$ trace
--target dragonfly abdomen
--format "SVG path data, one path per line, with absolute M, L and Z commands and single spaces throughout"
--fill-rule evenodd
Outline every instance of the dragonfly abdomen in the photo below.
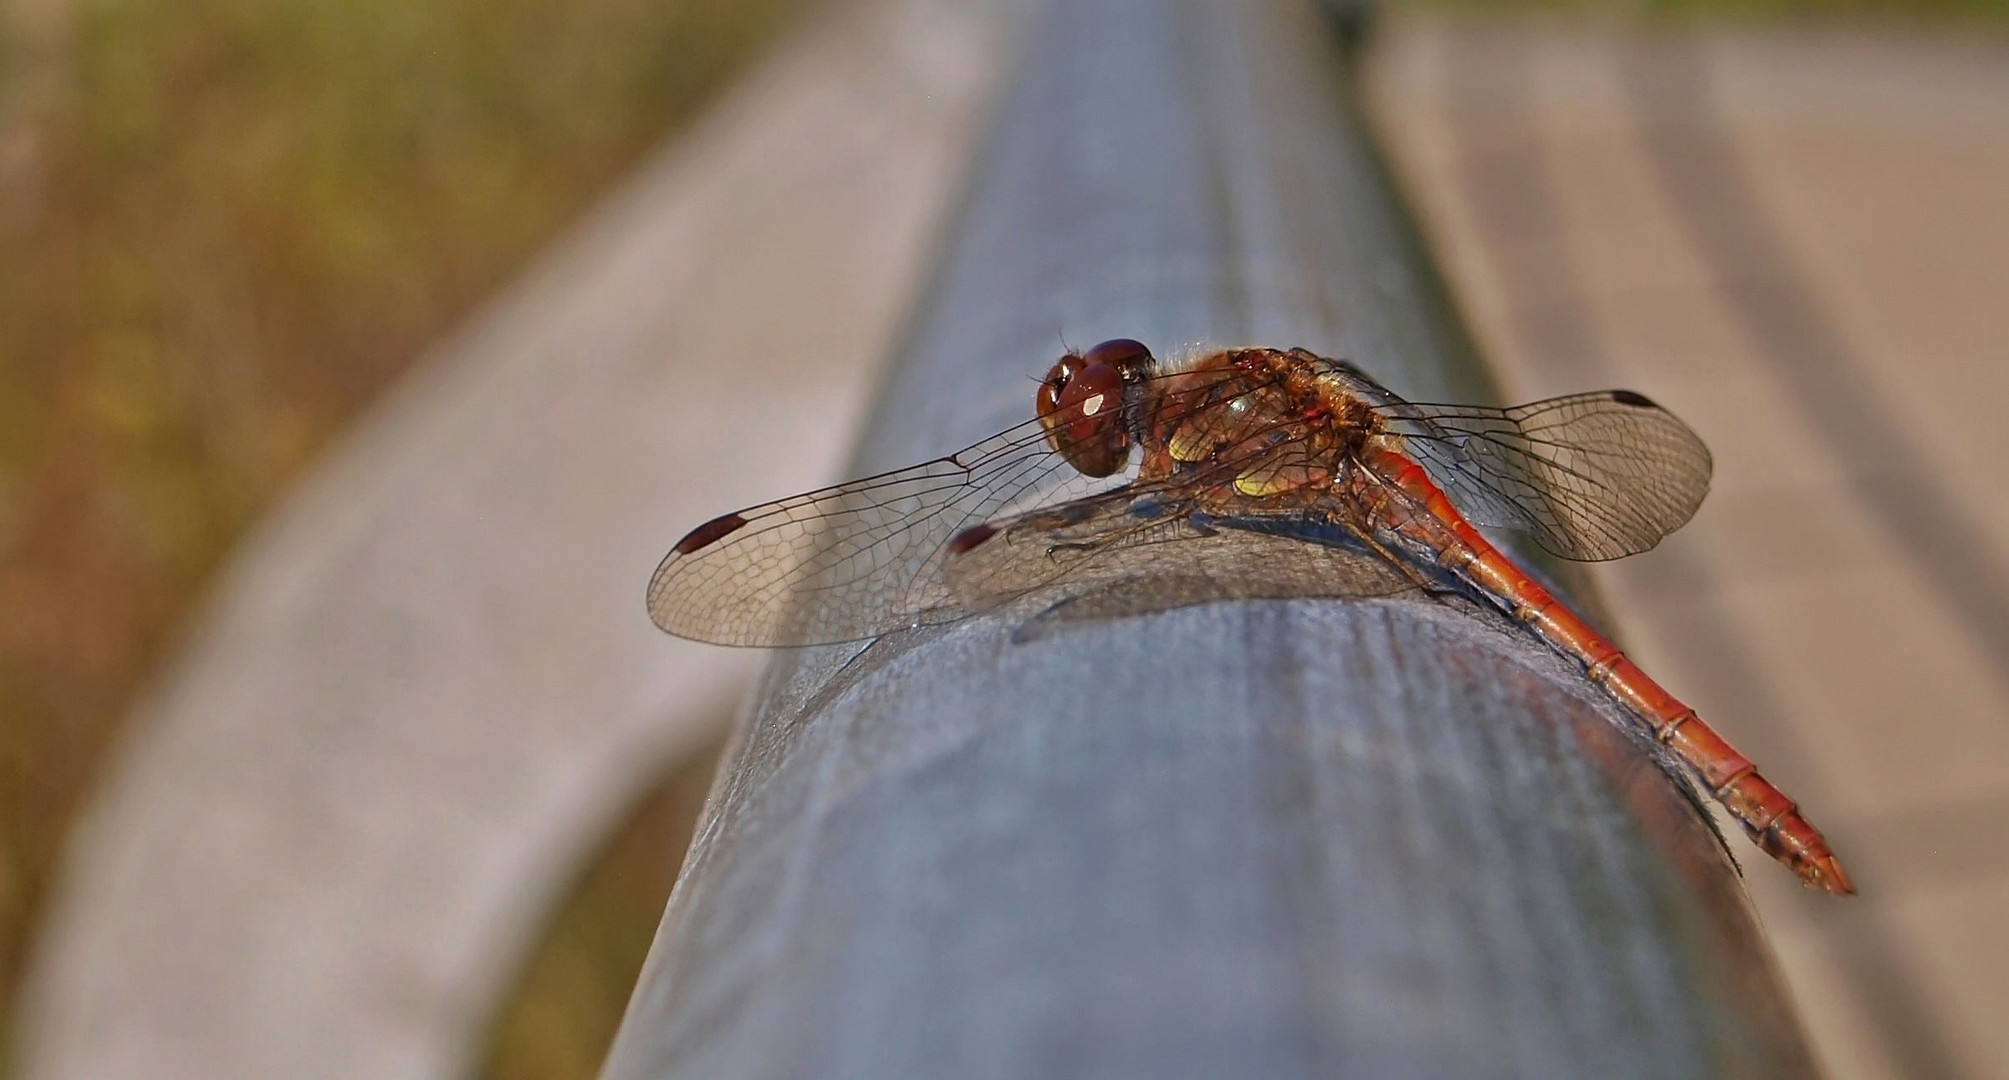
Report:
M 1436 553 L 1438 563 L 1509 612 L 1551 646 L 1582 664 L 1588 677 L 1641 720 L 1686 765 L 1759 847 L 1790 869 L 1808 886 L 1843 895 L 1854 893 L 1852 884 L 1818 830 L 1799 813 L 1794 803 L 1689 707 L 1674 697 L 1568 607 L 1506 557 L 1466 521 L 1416 462 L 1393 450 L 1369 446 L 1362 462 L 1406 497 L 1408 513 L 1383 510 L 1372 524 Z

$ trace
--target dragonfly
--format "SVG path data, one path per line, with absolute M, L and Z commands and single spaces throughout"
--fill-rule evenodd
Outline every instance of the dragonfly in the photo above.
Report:
M 943 458 L 721 515 L 685 534 L 655 569 L 646 598 L 653 622 L 672 635 L 723 645 L 785 647 L 869 640 L 900 630 L 950 622 L 1053 586 L 1104 588 L 1106 615 L 1240 596 L 1378 596 L 1414 589 L 1463 592 L 1497 608 L 1574 663 L 1671 753 L 1760 848 L 1816 889 L 1843 896 L 1855 889 L 1822 835 L 1756 766 L 1484 535 L 1481 526 L 1522 532 L 1555 557 L 1603 561 L 1646 551 L 1691 518 L 1708 490 L 1713 460 L 1699 437 L 1669 411 L 1629 389 L 1573 394 L 1509 408 L 1407 402 L 1353 364 L 1300 349 L 1220 348 L 1162 361 L 1138 340 L 1116 339 L 1061 356 L 1037 387 L 1034 418 Z

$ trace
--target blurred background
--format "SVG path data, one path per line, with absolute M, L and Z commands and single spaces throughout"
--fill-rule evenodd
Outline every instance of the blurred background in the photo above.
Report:
M 0 991 L 7 1069 L 30 1076 L 310 1074 L 288 1064 L 319 1060 L 327 1075 L 593 1076 L 655 930 L 752 658 L 655 638 L 640 609 L 648 567 L 694 521 L 831 477 L 952 205 L 1019 20 L 1019 6 L 902 0 L 0 0 Z M 2001 0 L 1682 0 L 1664 3 L 1408 0 L 1384 6 L 1366 69 L 1382 139 L 1474 326 L 1516 397 L 1630 384 L 1671 405 L 1718 450 L 1718 490 L 1695 525 L 1657 553 L 1598 571 L 1627 642 L 1813 810 L 1865 885 L 1860 902 L 1823 905 L 1756 865 L 1751 884 L 1830 1072 L 1842 1077 L 2009 1077 L 2009 727 L 2009 434 L 2009 4 Z
M 539 251 L 803 13 L 792 0 L 299 2 L 7 0 L 0 8 L 0 749 L 0 998 L 12 1007 L 66 838 L 99 783 L 137 690 L 180 641 L 206 584 L 244 533 L 316 456 L 436 341 Z M 619 931 L 646 943 L 648 914 Z M 656 892 L 672 871 L 645 860 Z

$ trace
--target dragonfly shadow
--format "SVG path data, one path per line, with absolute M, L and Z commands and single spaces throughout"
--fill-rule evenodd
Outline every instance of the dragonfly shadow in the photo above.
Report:
M 1076 624 L 1106 622 L 1207 604 L 1240 600 L 1379 598 L 1425 591 L 1407 572 L 1391 564 L 1343 527 L 1327 523 L 1277 519 L 1211 519 L 1200 522 L 1201 535 L 1188 535 L 1176 543 L 1150 544 L 1117 549 L 1072 572 L 1066 583 L 1036 597 L 1046 603 L 1014 629 L 1010 639 L 1015 645 L 1037 641 Z

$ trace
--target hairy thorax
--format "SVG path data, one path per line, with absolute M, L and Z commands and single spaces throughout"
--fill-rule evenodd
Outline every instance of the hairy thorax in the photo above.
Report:
M 1380 419 L 1369 404 L 1350 388 L 1341 367 L 1302 350 L 1242 348 L 1212 352 L 1161 378 L 1160 390 L 1146 402 L 1136 430 L 1142 450 L 1139 478 L 1147 481 L 1183 477 L 1198 478 L 1203 511 L 1222 516 L 1307 505 L 1327 497 L 1335 486 L 1351 483 L 1355 456 L 1381 429 Z

